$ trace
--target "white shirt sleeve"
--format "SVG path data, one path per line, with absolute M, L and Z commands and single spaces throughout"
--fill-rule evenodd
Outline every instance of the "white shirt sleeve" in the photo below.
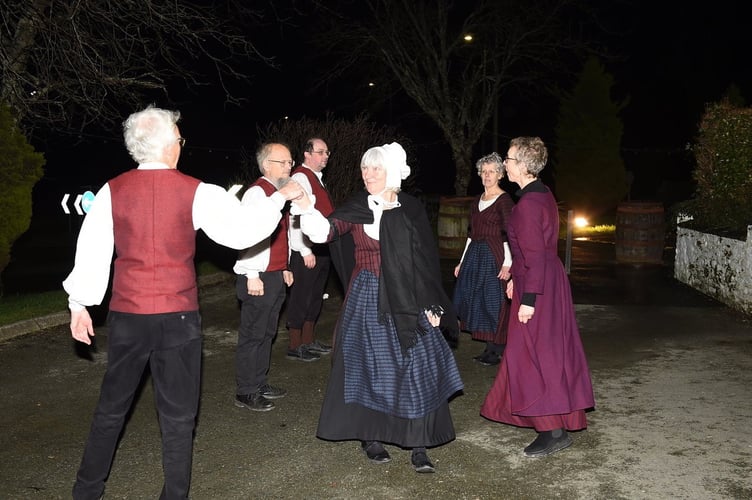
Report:
M 291 214 L 290 218 L 289 233 L 289 238 L 290 250 L 298 252 L 303 256 L 310 255 L 312 252 L 311 248 L 312 244 L 310 240 L 304 235 L 300 227 L 300 216 Z M 297 173 L 292 175 L 292 179 L 299 183 L 301 187 L 305 190 L 310 198 L 312 195 L 312 187 L 307 176 L 301 173 Z
M 114 249 L 114 239 L 112 213 L 111 196 L 109 185 L 105 184 L 96 195 L 90 210 L 85 217 L 78 237 L 73 270 L 63 282 L 63 287 L 69 296 L 68 303 L 71 311 L 79 311 L 88 306 L 101 304 L 108 287 L 111 265 Z
M 250 278 L 258 278 L 259 274 L 267 269 L 270 259 L 271 234 L 276 229 L 281 218 L 281 210 L 284 206 L 284 198 L 278 193 L 274 193 L 271 197 L 267 197 L 265 192 L 260 186 L 253 186 L 244 193 L 241 204 L 246 207 L 257 206 L 264 206 L 273 196 L 279 196 L 283 201 L 283 203 L 277 211 L 275 226 L 265 233 L 263 239 L 244 249 L 240 252 L 239 257 L 232 270 L 237 274 L 244 275 Z M 259 214 L 258 217 L 263 215 Z
M 503 261 L 502 267 L 511 267 L 512 263 L 512 256 L 508 242 L 504 242 L 503 244 L 504 250 L 504 263 Z
M 215 242 L 238 250 L 250 247 L 268 237 L 277 227 L 285 201 L 283 196 L 278 193 L 243 205 L 236 197 L 219 186 L 200 182 L 195 195 L 192 208 L 194 229 L 201 229 Z M 69 295 L 69 308 L 73 311 L 81 310 L 86 306 L 101 304 L 107 289 L 114 248 L 114 239 L 110 185 L 105 184 L 96 195 L 91 208 L 84 219 L 78 239 L 73 270 L 63 282 L 63 287 Z
M 314 243 L 323 243 L 327 242 L 331 229 L 331 225 L 328 219 L 322 215 L 319 211 L 311 206 L 309 209 L 301 213 L 300 217 L 301 223 L 301 228 L 304 234 L 310 238 Z
M 466 243 L 463 250 L 460 260 L 460 265 L 464 259 L 464 257 L 471 242 L 472 241 L 471 238 L 467 238 Z
M 278 192 L 267 198 L 261 189 L 262 196 L 249 198 L 243 197 L 243 204 L 234 196 L 221 187 L 214 184 L 200 183 L 196 192 L 193 205 L 193 216 L 194 228 L 203 230 L 210 239 L 222 245 L 239 250 L 253 246 L 271 235 L 278 225 L 282 215 L 281 211 L 285 203 L 284 197 Z

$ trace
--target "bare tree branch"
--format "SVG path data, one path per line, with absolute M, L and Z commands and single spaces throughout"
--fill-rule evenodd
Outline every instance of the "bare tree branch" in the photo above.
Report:
M 249 81 L 248 64 L 251 60 L 273 63 L 247 39 L 243 30 L 244 23 L 261 23 L 259 13 L 246 7 L 240 1 L 218 2 L 143 0 L 0 0 L 0 100 L 8 103 L 24 128 L 64 126 L 82 129 L 92 123 L 112 122 L 121 120 L 121 109 L 142 106 L 144 99 L 159 94 L 166 95 L 175 81 L 189 88 L 218 82 L 223 91 L 226 102 L 239 103 L 242 99 L 232 85 Z
M 531 0 L 527 2 L 508 0 L 480 0 L 471 3 L 446 0 L 342 0 L 332 7 L 330 2 L 318 2 L 331 22 L 318 41 L 328 59 L 338 61 L 328 73 L 330 79 L 342 77 L 354 68 L 360 71 L 386 70 L 442 131 L 452 150 L 457 169 L 455 192 L 464 195 L 470 182 L 472 148 L 478 141 L 498 105 L 499 96 L 509 87 L 542 83 L 544 77 L 562 69 L 563 53 L 581 47 L 566 27 L 566 12 L 577 0 Z M 472 35 L 472 43 L 463 39 L 466 34 Z

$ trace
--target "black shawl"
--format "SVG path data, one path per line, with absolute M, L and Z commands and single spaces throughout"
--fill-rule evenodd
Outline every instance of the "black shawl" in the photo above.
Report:
M 380 223 L 381 270 L 379 284 L 379 316 L 383 319 L 389 313 L 393 318 L 403 352 L 416 343 L 418 334 L 422 332 L 418 322 L 419 314 L 423 314 L 423 310 L 432 305 L 441 305 L 445 311 L 441 323 L 442 332 L 450 343 L 455 343 L 459 335 L 457 316 L 452 303 L 442 285 L 437 245 L 424 208 L 419 200 L 405 193 L 399 193 L 400 207 L 384 211 Z M 354 265 L 353 244 L 350 234 L 338 239 L 336 234 L 331 246 L 332 261 L 344 287 L 347 291 Z M 329 219 L 338 219 L 354 223 L 364 224 L 373 223 L 373 215 L 367 204 L 368 193 L 364 191 L 356 195 L 330 215 Z

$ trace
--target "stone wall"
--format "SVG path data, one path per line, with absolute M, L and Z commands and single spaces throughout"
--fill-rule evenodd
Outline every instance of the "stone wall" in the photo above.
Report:
M 674 268 L 674 278 L 725 304 L 746 314 L 752 315 L 752 226 L 748 226 L 746 241 L 742 241 L 684 228 L 679 225 L 677 229 L 676 254 Z

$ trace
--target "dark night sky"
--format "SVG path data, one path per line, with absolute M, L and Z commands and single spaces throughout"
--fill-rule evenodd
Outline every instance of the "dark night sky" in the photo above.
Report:
M 718 101 L 732 82 L 738 85 L 745 99 L 752 102 L 752 73 L 747 52 L 752 45 L 752 33 L 741 10 L 743 1 L 722 0 L 707 2 L 609 0 L 606 21 L 613 31 L 604 41 L 620 58 L 606 62 L 607 70 L 615 76 L 614 98 L 630 100 L 622 115 L 625 124 L 622 155 L 627 168 L 635 173 L 633 198 L 662 199 L 668 203 L 690 197 L 692 160 L 684 146 L 693 140 L 705 103 Z M 158 105 L 182 110 L 181 132 L 189 141 L 181 159 L 180 169 L 212 183 L 227 184 L 237 173 L 240 149 L 244 146 L 253 150 L 256 145 L 255 128 L 286 116 L 320 118 L 329 110 L 337 116 L 351 115 L 359 111 L 355 98 L 362 90 L 352 87 L 352 96 L 344 96 L 339 88 L 336 92 L 306 93 L 307 84 L 301 72 L 310 54 L 304 29 L 317 26 L 312 18 L 301 19 L 300 30 L 284 29 L 265 35 L 264 44 L 277 55 L 282 71 L 257 66 L 255 82 L 248 96 L 252 103 L 243 109 L 225 108 L 220 93 L 204 90 L 200 96 L 173 103 L 157 102 Z M 134 166 L 122 143 L 121 131 L 89 130 L 80 144 L 64 134 L 50 134 L 42 150 L 47 158 L 46 176 L 34 189 L 34 215 L 30 231 L 22 237 L 13 252 L 14 260 L 2 275 L 7 280 L 15 272 L 30 266 L 56 284 L 63 276 L 51 276 L 37 261 L 23 262 L 34 253 L 16 250 L 53 237 L 62 240 L 56 252 L 46 251 L 44 261 L 51 266 L 55 260 L 70 261 L 80 216 L 65 216 L 59 203 L 65 191 L 74 195 L 88 189 L 95 191 L 109 178 Z M 451 154 L 436 126 L 419 114 L 405 96 L 394 96 L 391 109 L 371 110 L 378 119 L 391 119 L 415 145 L 411 160 L 427 167 L 418 184 L 427 192 L 450 195 L 453 183 Z M 499 145 L 502 150 L 511 136 L 539 135 L 550 141 L 558 104 L 550 98 L 526 99 L 503 96 L 500 102 Z M 493 141 L 484 136 L 474 157 L 490 152 Z M 27 289 L 34 286 L 25 273 L 20 281 Z M 316 68 L 325 71 L 327 66 L 317 61 Z M 64 227 L 65 236 L 54 236 Z
M 705 103 L 719 100 L 732 82 L 739 86 L 745 99 L 752 100 L 752 78 L 747 51 L 752 38 L 741 11 L 742 1 L 720 0 L 712 2 L 641 1 L 618 1 L 611 2 L 603 18 L 612 34 L 598 36 L 618 58 L 606 62 L 607 70 L 615 76 L 614 98 L 630 100 L 622 115 L 624 121 L 623 156 L 626 166 L 636 174 L 636 196 L 678 198 L 690 196 L 691 157 L 684 148 L 692 140 Z M 264 36 L 265 50 L 274 52 L 282 68 L 281 72 L 258 66 L 249 105 L 242 109 L 224 107 L 221 94 L 205 90 L 201 95 L 173 105 L 182 111 L 181 132 L 189 140 L 180 168 L 207 181 L 225 183 L 236 173 L 241 147 L 256 148 L 255 126 L 285 117 L 321 117 L 328 110 L 339 116 L 357 113 L 356 99 L 324 91 L 313 94 L 306 93 L 307 83 L 300 73 L 309 54 L 305 28 L 315 25 L 310 18 L 301 20 L 300 29 L 278 29 Z M 86 143 L 74 146 L 67 137 L 45 150 L 48 160 L 48 185 L 68 184 L 64 189 L 97 188 L 115 173 L 134 166 L 123 148 L 120 132 L 89 132 Z M 395 96 L 389 113 L 375 111 L 379 119 L 390 119 L 401 128 L 402 133 L 414 139 L 419 163 L 431 166 L 432 175 L 422 178 L 425 190 L 449 194 L 452 184 L 450 152 L 436 126 L 419 114 L 406 96 Z M 506 96 L 501 98 L 498 142 L 502 150 L 510 137 L 518 135 L 540 135 L 550 141 L 558 104 L 549 98 L 525 99 Z M 490 150 L 493 140 L 486 136 L 477 147 L 477 156 Z M 325 72 L 326 68 L 318 61 L 316 68 Z M 362 89 L 352 88 L 354 98 Z

